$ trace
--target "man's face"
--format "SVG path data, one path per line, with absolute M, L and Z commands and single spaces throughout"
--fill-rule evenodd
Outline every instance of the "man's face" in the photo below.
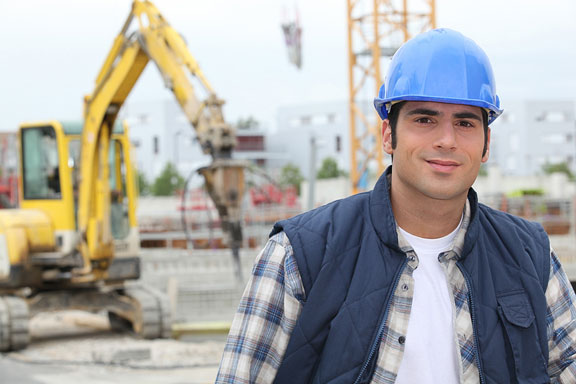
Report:
M 383 142 L 385 152 L 393 156 L 393 188 L 407 198 L 428 198 L 440 200 L 449 200 L 465 197 L 469 188 L 474 182 L 478 174 L 481 164 L 488 160 L 490 139 L 490 131 L 487 132 L 487 151 L 483 156 L 484 134 L 481 108 L 472 106 L 432 102 L 409 101 L 404 104 L 399 113 L 396 129 L 396 148 L 392 148 L 391 130 L 387 119 L 383 123 Z

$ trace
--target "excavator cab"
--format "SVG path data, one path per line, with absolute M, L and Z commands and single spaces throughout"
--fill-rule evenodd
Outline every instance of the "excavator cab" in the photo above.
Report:
M 78 200 L 79 186 L 82 181 L 80 171 L 82 122 L 49 122 L 24 124 L 20 127 L 21 159 L 21 207 L 25 209 L 40 209 L 46 213 L 54 227 L 55 239 L 55 250 L 65 256 L 75 252 L 78 241 Z M 131 160 L 130 144 L 127 125 L 117 122 L 114 126 L 110 141 L 108 158 L 109 162 L 110 214 L 109 229 L 114 240 L 114 251 L 115 257 L 137 256 L 139 252 L 139 241 L 135 209 L 137 196 L 136 176 Z

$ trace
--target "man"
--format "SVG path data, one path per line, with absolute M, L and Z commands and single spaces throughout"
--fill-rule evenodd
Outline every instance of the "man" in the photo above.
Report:
M 410 40 L 395 54 L 375 105 L 383 121 L 382 129 L 384 150 L 393 157 L 393 165 L 386 170 L 372 191 L 349 197 L 276 224 L 268 243 L 259 256 L 230 332 L 216 383 L 576 383 L 576 312 L 574 292 L 541 226 L 479 204 L 471 187 L 482 163 L 488 160 L 490 144 L 489 124 L 502 113 L 489 60 L 483 51 L 471 40 L 454 31 L 439 28 Z

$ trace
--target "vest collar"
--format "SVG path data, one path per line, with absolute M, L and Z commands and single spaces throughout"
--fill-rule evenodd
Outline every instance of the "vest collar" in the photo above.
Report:
M 463 248 L 459 259 L 464 259 L 472 250 L 477 242 L 480 226 L 478 215 L 478 198 L 476 193 L 473 188 L 470 188 L 468 194 L 468 199 L 470 210 L 470 222 L 466 233 Z
M 390 182 L 392 167 L 390 165 L 380 177 L 370 194 L 370 217 L 374 228 L 381 241 L 387 246 L 400 250 L 398 243 L 398 237 L 396 227 L 396 223 L 392 209 L 390 198 Z

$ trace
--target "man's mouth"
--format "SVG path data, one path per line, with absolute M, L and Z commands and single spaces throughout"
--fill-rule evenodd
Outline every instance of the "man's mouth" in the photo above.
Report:
M 436 170 L 443 172 L 450 172 L 456 169 L 460 164 L 457 162 L 450 160 L 444 160 L 435 159 L 431 160 L 427 160 L 427 163 L 433 168 Z

